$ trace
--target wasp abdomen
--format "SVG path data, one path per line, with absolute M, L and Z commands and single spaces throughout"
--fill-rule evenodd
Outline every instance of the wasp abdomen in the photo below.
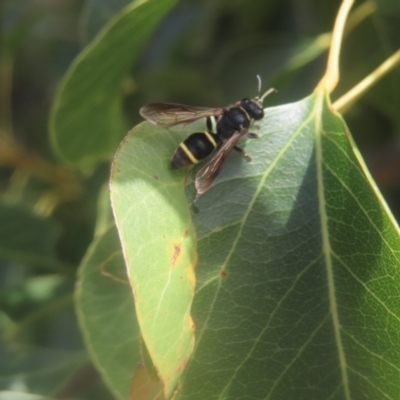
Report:
M 180 143 L 174 154 L 171 162 L 171 166 L 173 169 L 177 169 L 189 166 L 197 163 L 210 155 L 219 144 L 221 140 L 217 135 L 206 131 L 204 132 L 199 132 L 191 134 L 187 139 Z

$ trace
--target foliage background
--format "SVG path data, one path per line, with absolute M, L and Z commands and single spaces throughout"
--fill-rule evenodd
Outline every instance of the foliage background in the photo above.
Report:
M 105 0 L 82 1 L 68 0 L 7 0 L 0 4 L 0 255 L 0 326 L 2 337 L 0 348 L 0 389 L 24 391 L 61 398 L 111 398 L 92 365 L 84 347 L 74 311 L 72 298 L 76 270 L 94 237 L 95 231 L 109 222 L 109 210 L 103 186 L 108 180 L 109 163 L 105 162 L 87 174 L 66 167 L 53 151 L 49 139 L 49 114 L 59 82 L 77 55 L 113 16 L 130 2 L 126 0 L 113 1 Z M 311 92 L 322 75 L 325 67 L 326 53 L 323 40 L 315 41 L 318 36 L 330 31 L 340 2 L 301 1 L 187 0 L 180 2 L 162 21 L 135 63 L 123 86 L 125 94 L 123 108 L 128 128 L 141 121 L 138 111 L 141 105 L 151 101 L 170 101 L 200 105 L 219 106 L 256 93 L 256 74 L 262 75 L 264 88 L 274 86 L 280 91 L 270 101 L 278 105 L 299 100 Z M 400 71 L 397 67 L 345 113 L 345 118 L 371 172 L 396 218 L 400 218 L 399 138 L 400 126 Z M 341 83 L 332 98 L 338 98 L 400 47 L 400 5 L 390 0 L 381 0 L 375 3 L 376 11 L 356 26 L 344 41 L 341 68 Z

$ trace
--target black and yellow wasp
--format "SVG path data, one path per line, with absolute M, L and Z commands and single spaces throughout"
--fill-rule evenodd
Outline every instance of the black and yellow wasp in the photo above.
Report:
M 165 127 L 169 127 L 179 124 L 187 124 L 206 117 L 207 131 L 193 133 L 180 144 L 174 154 L 170 166 L 175 169 L 181 168 L 196 164 L 207 157 L 215 150 L 215 154 L 207 164 L 198 171 L 195 183 L 198 194 L 206 192 L 217 177 L 226 158 L 232 149 L 236 150 L 243 156 L 251 160 L 249 156 L 240 148 L 236 144 L 242 137 L 257 138 L 257 134 L 248 132 L 252 120 L 258 121 L 264 117 L 263 102 L 266 96 L 276 90 L 271 88 L 260 97 L 256 97 L 252 99 L 245 98 L 231 106 L 220 108 L 197 107 L 173 103 L 151 103 L 139 109 L 141 116 L 150 122 Z M 261 81 L 258 76 L 260 93 Z

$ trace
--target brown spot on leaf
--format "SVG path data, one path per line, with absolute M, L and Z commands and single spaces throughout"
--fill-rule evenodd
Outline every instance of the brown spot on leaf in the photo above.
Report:
M 186 229 L 183 234 L 184 239 L 185 238 L 189 236 L 189 231 L 190 230 Z
M 157 175 L 153 175 L 153 179 L 158 180 L 159 180 L 159 177 Z
M 174 246 L 173 257 L 172 255 L 171 262 L 171 266 L 172 268 L 176 266 L 175 265 L 177 261 L 178 260 L 181 253 L 181 243 L 175 243 Z
M 227 277 L 228 275 L 227 271 L 225 270 L 221 270 L 220 272 L 220 276 L 223 278 Z
M 194 321 L 190 316 L 189 318 L 190 322 L 190 326 L 192 330 L 195 330 L 195 325 Z
M 185 368 L 188 362 L 188 360 L 186 359 L 182 361 L 183 362 L 179 364 L 176 369 L 176 373 L 181 373 Z

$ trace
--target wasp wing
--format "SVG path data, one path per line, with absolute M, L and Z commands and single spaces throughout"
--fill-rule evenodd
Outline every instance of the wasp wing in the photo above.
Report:
M 193 122 L 199 119 L 214 116 L 218 116 L 222 115 L 224 108 L 217 108 L 197 107 L 174 103 L 151 103 L 144 106 L 139 111 L 141 116 L 153 124 L 169 127 L 179 124 L 185 124 Z
M 248 129 L 244 128 L 239 131 L 234 133 L 217 151 L 217 152 L 208 163 L 197 172 L 196 177 L 195 184 L 198 194 L 199 195 L 207 191 L 210 187 L 218 175 L 225 160 L 227 156 L 235 146 L 239 139 L 243 137 L 247 133 Z

